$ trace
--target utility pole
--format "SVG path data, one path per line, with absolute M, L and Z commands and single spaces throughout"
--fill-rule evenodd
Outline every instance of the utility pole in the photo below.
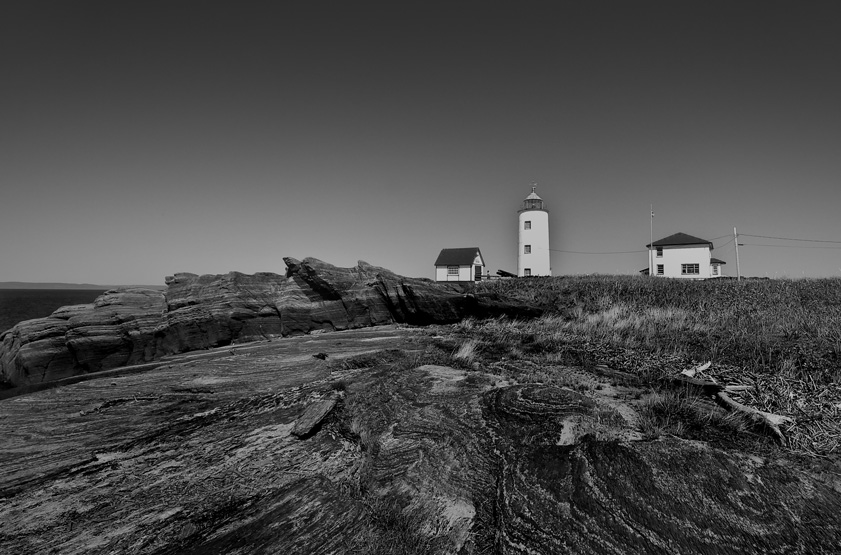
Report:
M 652 254 L 653 248 L 653 220 L 654 216 L 653 207 L 653 203 L 650 207 L 650 232 L 649 255 L 649 277 L 654 276 L 653 269 L 653 258 Z
M 737 281 L 740 281 L 741 277 L 740 270 L 739 254 L 738 247 L 739 245 L 738 240 L 738 236 L 737 231 L 734 225 L 734 238 L 736 258 L 737 268 Z

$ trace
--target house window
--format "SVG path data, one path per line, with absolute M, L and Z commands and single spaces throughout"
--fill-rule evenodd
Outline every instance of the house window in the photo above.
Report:
M 663 247 L 656 247 L 656 257 L 661 258 L 663 257 Z
M 719 275 L 719 266 L 716 264 L 715 264 L 711 266 L 712 271 L 712 275 L 715 276 Z
M 524 221 L 524 230 L 530 230 L 531 228 L 531 221 Z
M 682 275 L 699 275 L 699 264 L 681 264 L 681 271 Z
M 531 275 L 531 269 L 529 268 L 525 268 L 524 271 L 524 277 L 530 277 Z
M 458 276 L 459 274 L 459 266 L 455 265 L 449 265 L 451 266 L 447 266 L 447 272 L 448 276 Z
M 664 265 L 662 264 L 658 264 L 657 267 L 657 275 L 664 275 Z
M 531 245 L 524 245 L 524 254 L 531 254 Z

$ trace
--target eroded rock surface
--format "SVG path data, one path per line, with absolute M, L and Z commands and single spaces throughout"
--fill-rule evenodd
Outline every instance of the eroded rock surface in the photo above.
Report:
M 405 553 L 836 553 L 841 543 L 841 480 L 821 477 L 780 451 L 770 457 L 713 447 L 703 442 L 666 438 L 653 441 L 630 441 L 623 428 L 631 426 L 615 409 L 621 398 L 602 398 L 609 387 L 582 390 L 516 381 L 516 361 L 504 378 L 485 369 L 455 368 L 436 359 L 433 339 L 421 329 L 388 327 L 289 338 L 172 357 L 165 365 L 140 374 L 95 380 L 0 401 L 0 551 L 19 553 L 367 553 L 387 545 L 402 545 Z M 337 400 L 319 426 L 301 439 L 293 434 L 296 424 L 322 412 L 331 398 Z M 327 353 L 327 361 L 313 358 L 312 353 Z
M 337 401 L 335 398 L 330 398 L 316 401 L 309 405 L 302 415 L 297 419 L 291 432 L 295 436 L 299 438 L 305 438 L 314 432 L 328 414 L 335 408 Z
M 233 272 L 223 275 L 176 274 L 167 278 L 165 292 L 137 289 L 108 291 L 92 304 L 60 308 L 49 317 L 22 322 L 0 336 L 0 382 L 9 388 L 49 382 L 92 372 L 158 360 L 167 355 L 255 340 L 307 333 L 318 330 L 334 331 L 394 323 L 423 324 L 455 322 L 467 316 L 485 317 L 504 314 L 531 317 L 540 311 L 491 296 L 466 295 L 463 287 L 403 277 L 361 261 L 354 268 L 339 268 L 312 258 L 301 261 L 286 257 L 287 275 L 264 273 L 249 275 Z

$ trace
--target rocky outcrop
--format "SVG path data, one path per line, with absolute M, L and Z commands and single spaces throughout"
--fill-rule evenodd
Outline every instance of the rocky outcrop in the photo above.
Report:
M 488 295 L 479 296 L 467 293 L 462 286 L 404 277 L 361 261 L 353 268 L 339 268 L 318 260 L 285 258 L 287 274 L 258 273 L 250 275 L 234 272 L 223 275 L 199 275 L 182 272 L 166 278 L 166 292 L 138 289 L 108 291 L 92 304 L 60 308 L 49 317 L 22 322 L 0 336 L 0 381 L 11 387 L 48 382 L 81 374 L 157 360 L 166 355 L 254 340 L 308 333 L 317 330 L 342 330 L 393 323 L 424 324 L 455 322 L 467 316 L 485 317 L 503 315 L 534 317 L 540 311 Z
M 0 404 L 0 553 L 106 554 L 305 553 L 555 554 L 837 553 L 841 535 L 841 482 L 839 466 L 799 460 L 772 446 L 753 452 L 671 437 L 654 440 L 631 440 L 633 424 L 611 407 L 632 408 L 638 390 L 611 390 L 609 377 L 595 387 L 574 387 L 599 378 L 581 370 L 553 367 L 576 390 L 547 383 L 514 383 L 528 368 L 517 361 L 479 370 L 448 366 L 424 330 L 380 327 L 348 331 L 339 340 L 322 334 L 174 357 L 155 370 L 6 400 Z M 327 361 L 309 356 L 313 351 L 327 353 Z
M 49 317 L 22 322 L 0 336 L 0 379 L 15 385 L 52 381 L 74 375 L 151 360 L 156 354 L 154 338 L 165 311 L 165 297 L 160 291 L 141 289 L 110 290 L 96 299 L 94 303 L 60 308 Z

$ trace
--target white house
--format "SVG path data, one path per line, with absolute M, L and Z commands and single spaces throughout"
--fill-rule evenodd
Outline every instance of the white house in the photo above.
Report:
M 485 273 L 485 263 L 478 247 L 472 247 L 468 248 L 456 248 L 442 249 L 435 263 L 435 281 L 479 281 Z
M 654 276 L 691 279 L 703 279 L 721 277 L 721 265 L 726 263 L 710 255 L 714 245 L 709 241 L 682 233 L 677 233 L 647 245 L 652 262 L 652 268 Z M 649 273 L 645 269 L 643 273 Z
M 521 208 L 518 212 L 518 277 L 541 276 L 551 276 L 550 252 L 549 243 L 549 220 L 548 211 L 543 200 L 536 193 L 536 186 L 532 186 L 532 191 L 523 202 Z

